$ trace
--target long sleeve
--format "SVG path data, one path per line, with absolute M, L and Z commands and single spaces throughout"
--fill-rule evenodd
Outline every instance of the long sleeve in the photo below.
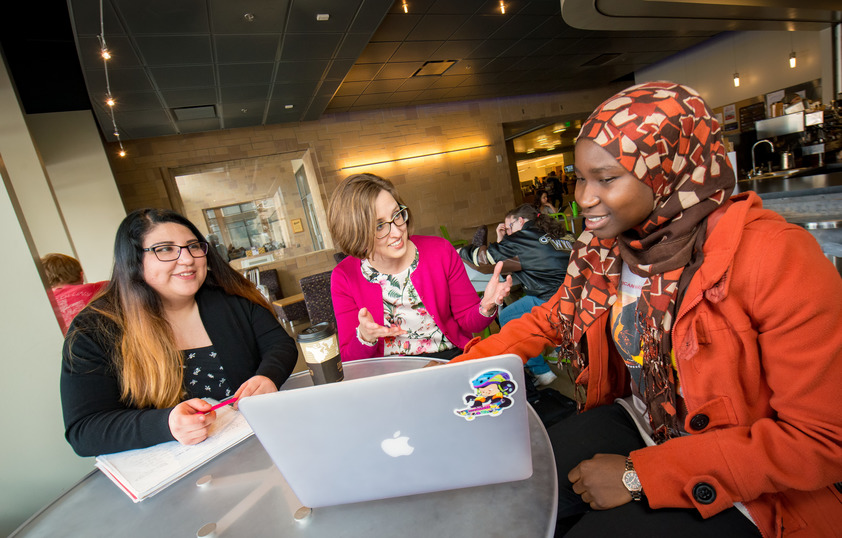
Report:
M 171 408 L 159 409 L 138 409 L 127 406 L 120 400 L 120 386 L 110 354 L 119 349 L 119 343 L 106 341 L 102 336 L 93 332 L 95 314 L 84 312 L 74 320 L 69 331 L 69 336 L 64 345 L 60 381 L 61 400 L 66 431 L 64 436 L 79 456 L 93 456 L 149 446 L 173 440 L 167 421 Z
M 465 331 L 472 333 L 480 332 L 490 325 L 494 318 L 483 316 L 479 311 L 480 299 L 465 270 L 463 262 L 453 247 L 448 244 L 439 255 L 445 271 L 447 286 L 446 290 L 449 294 L 450 311 L 457 325 Z M 438 325 L 447 332 L 451 327 L 442 320 L 436 320 Z M 440 315 L 446 314 L 438 305 L 436 309 Z M 455 342 L 460 347 L 464 347 L 464 343 Z
M 341 359 L 346 361 L 383 356 L 384 345 L 382 339 L 378 339 L 377 343 L 373 346 L 366 346 L 359 341 L 356 336 L 356 329 L 358 325 L 358 312 L 364 306 L 368 309 L 376 322 L 382 324 L 384 315 L 381 298 L 379 305 L 373 304 L 370 298 L 371 293 L 366 293 L 365 286 L 369 283 L 364 283 L 359 268 L 360 261 L 355 258 L 348 257 L 339 264 L 333 271 L 331 275 L 331 296 L 337 323 L 337 334 L 339 342 Z M 378 300 L 380 291 L 378 286 L 376 290 Z M 358 279 L 355 274 L 360 274 Z

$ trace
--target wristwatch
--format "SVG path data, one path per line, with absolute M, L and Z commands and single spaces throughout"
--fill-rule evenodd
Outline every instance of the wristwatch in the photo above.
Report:
M 631 459 L 627 457 L 625 464 L 625 470 L 622 479 L 624 485 L 628 490 L 633 500 L 638 501 L 642 500 L 643 494 L 642 486 L 635 470 Z

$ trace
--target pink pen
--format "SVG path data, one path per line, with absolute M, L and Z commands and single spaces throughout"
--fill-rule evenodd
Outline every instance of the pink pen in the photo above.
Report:
M 205 412 L 200 412 L 197 414 L 206 414 L 217 409 L 222 407 L 228 405 L 235 403 L 239 398 L 235 396 L 232 396 L 221 401 L 215 405 L 209 410 Z

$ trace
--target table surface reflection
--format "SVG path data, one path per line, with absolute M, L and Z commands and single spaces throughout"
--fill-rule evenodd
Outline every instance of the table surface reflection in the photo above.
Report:
M 99 471 L 93 471 L 19 528 L 13 536 L 27 537 L 84 536 L 194 536 L 210 522 L 216 525 L 216 537 L 230 536 L 373 537 L 486 536 L 553 536 L 557 504 L 557 479 L 553 454 L 546 432 L 538 416 L 530 406 L 529 419 L 534 473 L 530 479 L 487 487 L 469 488 L 314 509 L 306 519 L 296 520 L 293 516 L 301 505 L 257 439 L 252 437 L 199 468 L 155 496 L 135 504 Z M 344 365 L 346 380 L 424 367 L 429 359 L 407 358 L 384 358 L 349 362 Z M 312 385 L 308 372 L 300 372 L 290 377 L 281 391 Z M 210 474 L 210 484 L 199 487 L 196 482 Z

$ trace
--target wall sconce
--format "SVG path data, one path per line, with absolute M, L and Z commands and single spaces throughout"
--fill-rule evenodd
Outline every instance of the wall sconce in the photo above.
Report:
M 739 87 L 740 85 L 740 80 L 739 73 L 737 72 L 735 72 L 733 76 L 733 79 L 734 87 Z
M 791 68 L 795 68 L 796 66 L 796 54 L 793 50 L 789 56 L 789 67 Z

